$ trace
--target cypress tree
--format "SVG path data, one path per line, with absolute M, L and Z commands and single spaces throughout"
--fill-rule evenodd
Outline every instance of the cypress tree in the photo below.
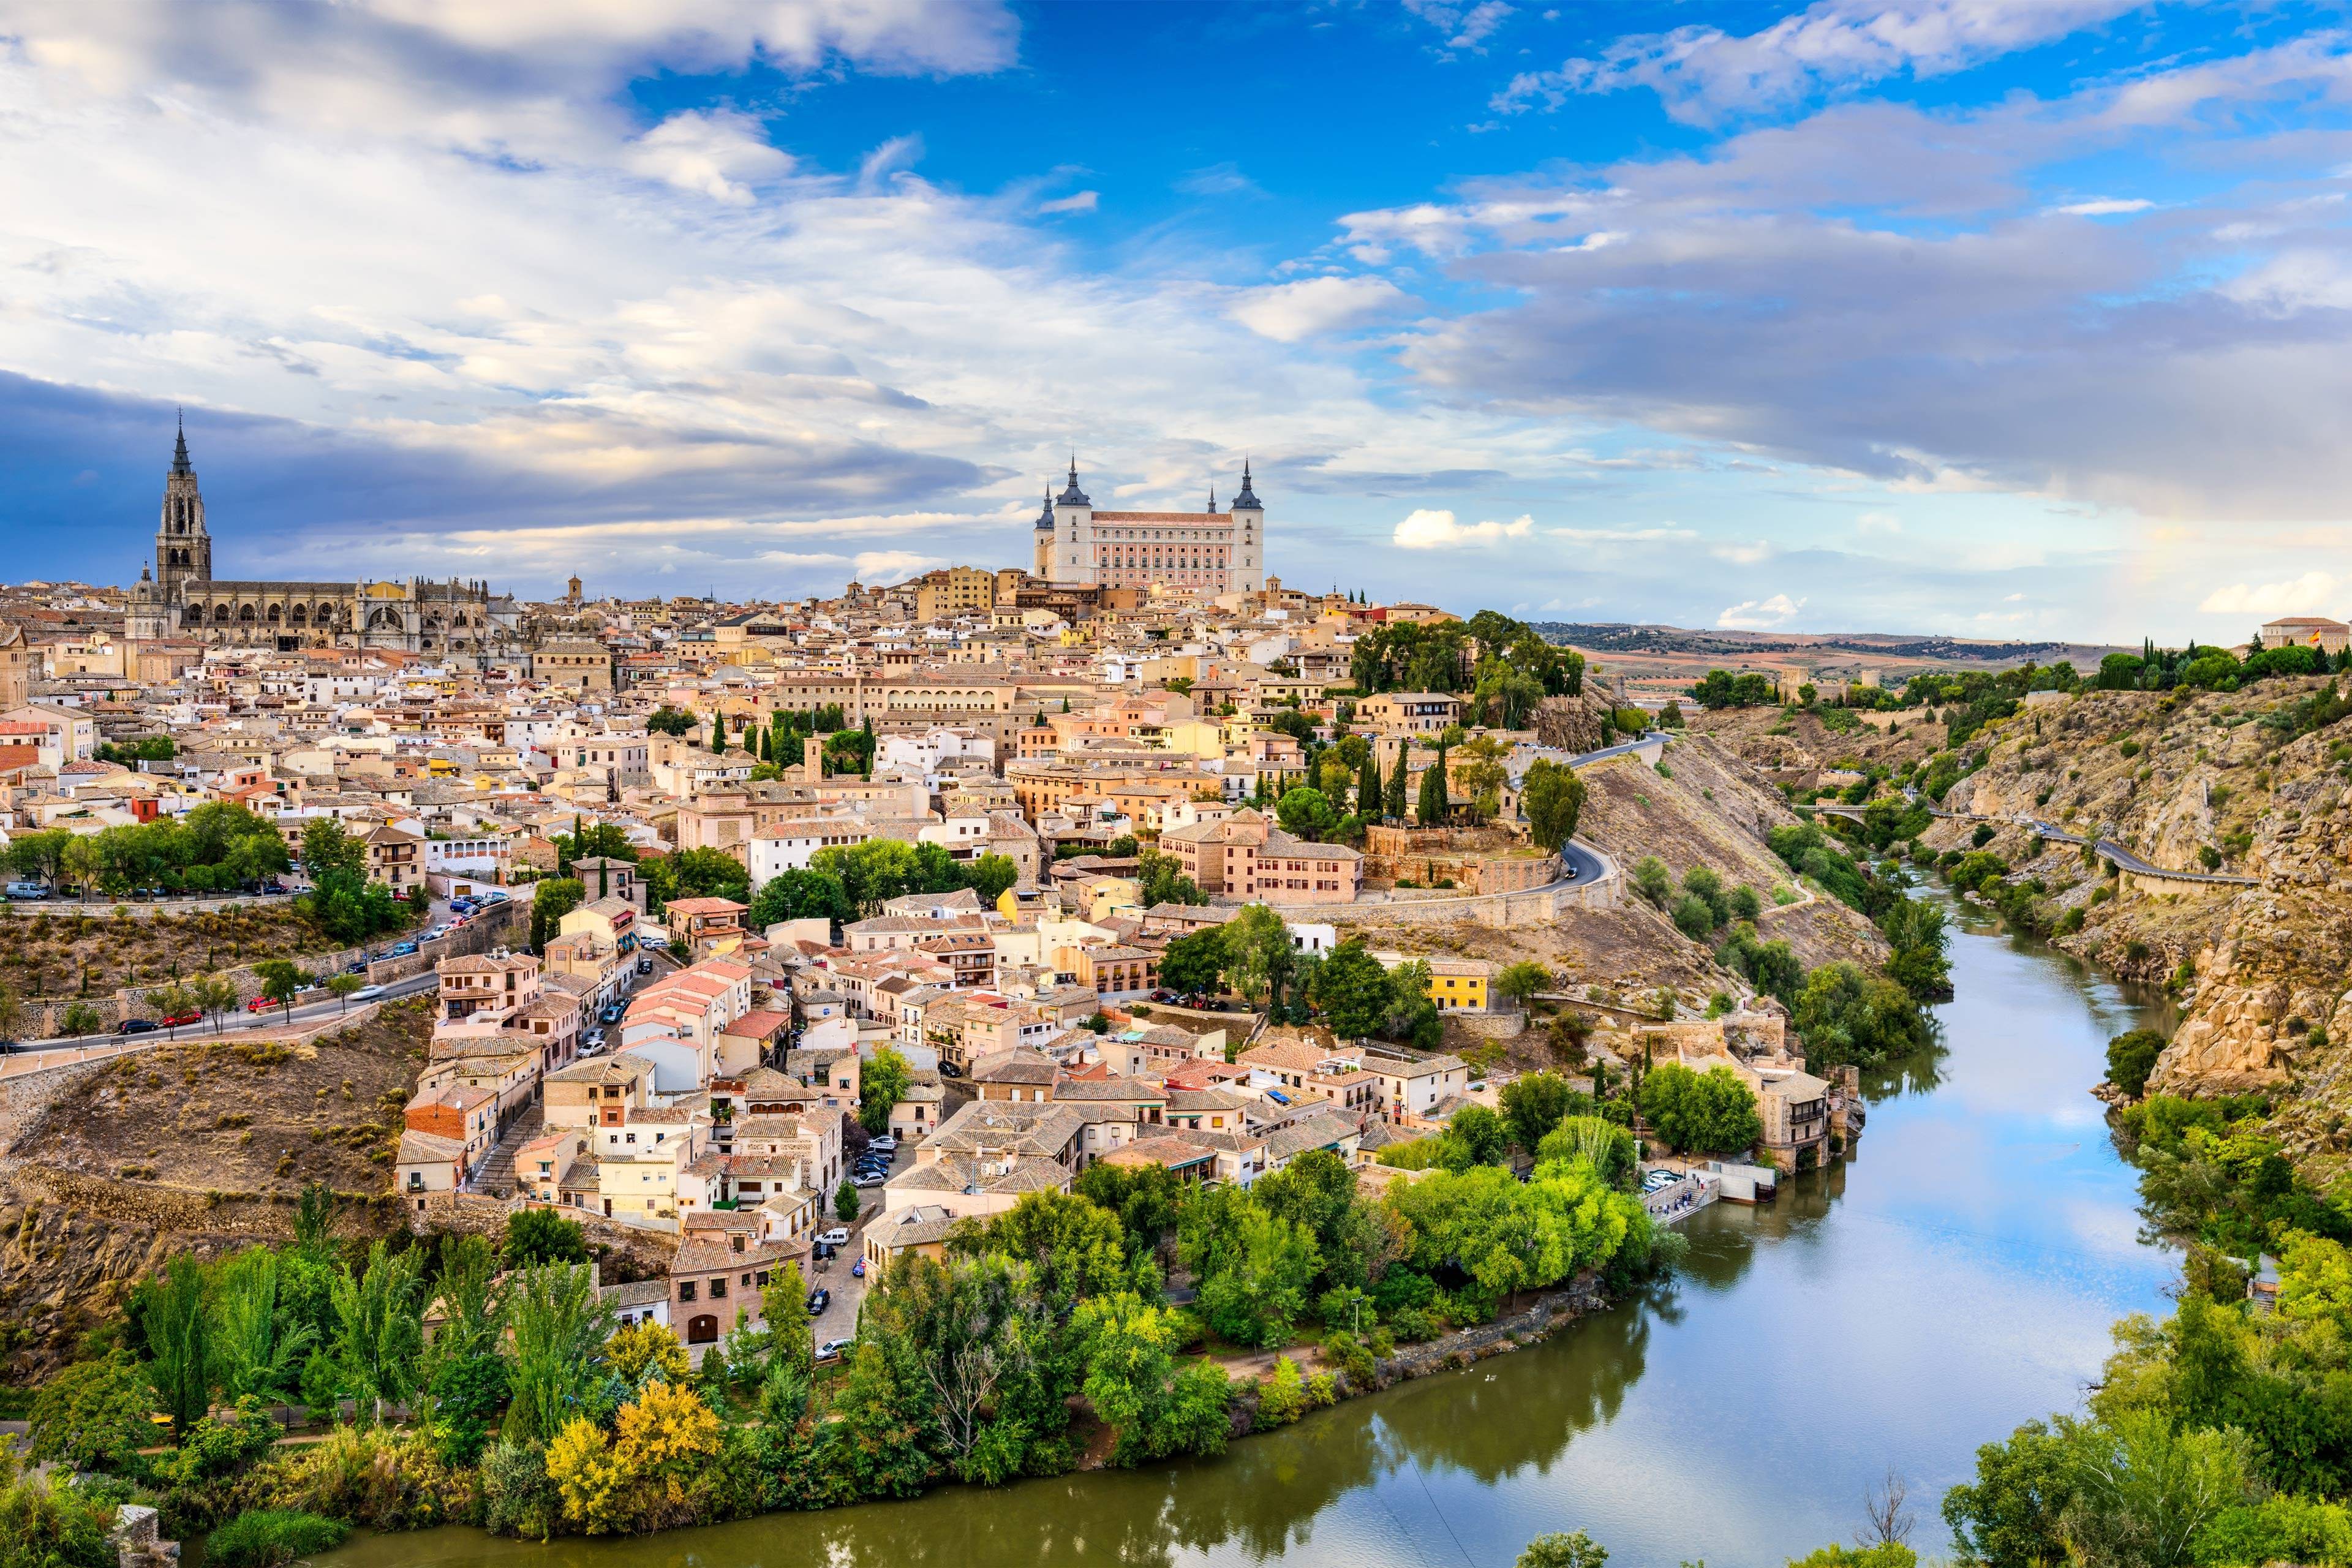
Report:
M 1417 815 L 1423 826 L 1436 826 L 1444 820 L 1448 810 L 1445 751 L 1441 745 L 1434 763 L 1423 774 L 1417 805 Z
M 1408 741 L 1401 743 L 1394 770 L 1388 782 L 1382 803 L 1384 815 L 1390 821 L 1402 821 L 1405 816 L 1408 783 L 1408 766 L 1410 744 Z
M 1376 760 L 1368 749 L 1359 776 L 1357 786 L 1356 811 L 1360 817 L 1369 820 L 1381 814 L 1382 806 L 1383 788 Z

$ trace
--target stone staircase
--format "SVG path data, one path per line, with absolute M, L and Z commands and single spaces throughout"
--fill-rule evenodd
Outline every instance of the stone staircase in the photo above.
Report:
M 504 1198 L 511 1195 L 515 1190 L 516 1157 L 520 1147 L 544 1131 L 543 1104 L 536 1100 L 520 1111 L 489 1153 L 466 1184 L 463 1190 Z

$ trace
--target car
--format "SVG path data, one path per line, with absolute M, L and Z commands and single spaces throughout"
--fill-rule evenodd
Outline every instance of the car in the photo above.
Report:
M 249 1013 L 260 1013 L 271 1010 L 278 1005 L 275 1000 L 265 995 L 257 995 L 248 1000 L 245 1010 Z
M 262 896 L 277 896 L 285 895 L 289 889 L 280 882 L 272 881 L 262 884 L 257 890 Z
M 815 1347 L 814 1359 L 820 1363 L 838 1359 L 856 1344 L 855 1338 L 835 1338 L 821 1342 Z
M 387 987 L 381 984 L 370 984 L 352 993 L 351 1001 L 363 1002 L 379 998 L 387 994 Z
M 591 1029 L 583 1036 L 584 1048 L 591 1050 L 600 1050 L 605 1043 L 607 1037 L 603 1029 Z
M 390 949 L 388 956 L 399 957 L 415 955 L 418 950 L 418 944 L 415 942 L 403 942 Z
M 195 1012 L 187 1012 L 160 1019 L 161 1026 L 169 1028 L 199 1024 L 202 1020 L 202 1014 Z
M 866 1260 L 861 1257 L 854 1263 L 851 1272 L 854 1278 L 862 1279 L 866 1277 Z
M 364 960 L 353 962 L 343 967 L 342 973 L 355 975 L 363 975 L 366 972 L 368 966 Z
M 820 1316 L 828 1307 L 831 1300 L 829 1291 L 821 1287 L 809 1292 L 806 1304 L 809 1316 L 814 1317 Z
M 869 1170 L 861 1172 L 852 1178 L 852 1186 L 860 1190 L 887 1184 L 887 1175 L 881 1172 Z
M 51 896 L 49 889 L 42 883 L 30 881 L 19 881 L 7 884 L 5 889 L 6 897 L 12 900 L 47 900 Z
M 942 1077 L 948 1079 L 960 1079 L 963 1076 L 962 1069 L 952 1063 L 942 1061 L 938 1068 Z
M 461 898 L 450 900 L 449 907 L 453 913 L 468 913 L 479 907 L 470 900 Z
M 118 1035 L 141 1034 L 156 1031 L 161 1026 L 150 1020 L 133 1018 L 123 1020 L 115 1030 Z
M 603 1009 L 598 1015 L 600 1022 L 608 1026 L 620 1022 L 625 1015 L 625 1010 L 617 1005 L 611 1005 Z
M 1155 1003 L 1171 1003 L 1177 1000 L 1177 993 L 1166 988 L 1160 988 L 1150 992 L 1150 1000 Z
M 887 1169 L 892 1162 L 888 1156 L 878 1154 L 859 1155 L 854 1162 L 855 1166 L 860 1169 Z
M 489 904 L 502 904 L 509 901 L 509 895 L 502 891 L 493 890 L 483 895 L 483 902 Z
M 818 1262 L 828 1260 L 839 1251 L 838 1247 L 827 1245 L 822 1242 L 813 1243 L 812 1251 L 812 1258 Z
M 850 1238 L 848 1230 L 843 1226 L 835 1226 L 817 1234 L 813 1239 L 816 1242 L 834 1247 L 846 1245 Z
M 887 1133 L 872 1137 L 867 1144 L 868 1150 L 887 1154 L 895 1153 L 898 1144 L 896 1137 Z
M 666 951 L 670 944 L 667 935 L 648 931 L 639 937 L 640 943 L 643 947 L 656 951 Z
M 635 966 L 635 973 L 640 975 L 648 975 L 653 973 L 654 965 L 651 958 L 640 958 Z

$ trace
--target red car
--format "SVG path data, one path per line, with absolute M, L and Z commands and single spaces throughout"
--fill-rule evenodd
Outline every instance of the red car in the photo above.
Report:
M 163 1018 L 159 1021 L 163 1026 L 173 1027 L 199 1024 L 203 1015 L 195 1013 L 189 1013 Z
M 249 1013 L 257 1013 L 268 1011 L 279 1005 L 277 1002 L 266 996 L 257 996 L 248 1001 L 246 1010 Z

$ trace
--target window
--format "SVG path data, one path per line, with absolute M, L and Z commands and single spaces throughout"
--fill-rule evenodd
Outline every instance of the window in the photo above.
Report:
M 682 1302 L 692 1302 L 696 1300 L 698 1289 L 696 1282 L 691 1280 L 680 1281 L 678 1300 Z

